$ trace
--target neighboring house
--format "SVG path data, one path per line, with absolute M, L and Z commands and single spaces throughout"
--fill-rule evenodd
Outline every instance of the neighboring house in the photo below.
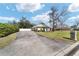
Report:
M 51 31 L 51 28 L 45 25 L 41 24 L 34 26 L 32 28 L 33 31 L 39 31 L 37 32 L 42 31 L 48 32 L 46 31 Z

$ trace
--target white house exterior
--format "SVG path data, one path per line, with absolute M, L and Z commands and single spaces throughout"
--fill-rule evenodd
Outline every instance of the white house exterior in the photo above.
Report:
M 33 27 L 32 28 L 33 31 L 45 31 L 46 32 L 51 30 L 51 28 L 45 25 L 41 24 L 40 24 L 38 25 L 37 25 Z

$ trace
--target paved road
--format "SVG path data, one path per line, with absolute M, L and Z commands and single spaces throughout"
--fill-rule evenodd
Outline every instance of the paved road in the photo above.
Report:
M 73 43 L 69 41 L 68 43 L 68 41 L 60 40 L 53 40 L 43 37 L 39 36 L 35 33 L 31 31 L 27 32 L 28 31 L 22 31 L 17 33 L 17 37 L 15 41 L 14 41 L 9 45 L 4 48 L 0 49 L 0 55 L 5 56 L 38 56 L 36 55 L 41 56 L 45 55 L 43 56 L 49 55 L 50 56 L 55 54 L 53 53 L 55 53 L 61 49 L 65 47 L 67 47 L 71 45 Z

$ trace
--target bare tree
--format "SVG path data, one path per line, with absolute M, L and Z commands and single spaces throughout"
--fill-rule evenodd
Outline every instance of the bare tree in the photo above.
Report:
M 57 18 L 56 20 L 57 14 L 58 9 L 54 7 L 52 7 L 51 10 L 53 12 L 49 13 L 50 19 L 50 21 L 48 22 L 52 23 L 52 31 L 54 31 L 56 24 Z
M 66 23 L 66 18 L 64 17 L 65 18 L 61 17 L 60 17 L 59 21 L 60 25 L 60 29 L 62 32 L 62 29 L 66 26 L 65 21 Z
M 62 8 L 62 9 L 59 13 L 59 9 L 55 7 L 52 7 L 51 9 L 51 13 L 50 11 L 49 15 L 51 19 L 50 18 L 50 23 L 52 23 L 52 31 L 54 31 L 57 26 L 57 22 L 60 22 L 62 25 L 64 21 L 61 21 L 61 17 L 60 19 L 61 15 L 62 17 L 66 15 L 67 13 L 66 12 L 67 10 Z

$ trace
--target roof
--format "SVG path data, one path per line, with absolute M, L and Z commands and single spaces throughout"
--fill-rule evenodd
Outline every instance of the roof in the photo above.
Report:
M 40 27 L 48 27 L 48 26 L 41 24 L 34 26 L 31 28 Z

